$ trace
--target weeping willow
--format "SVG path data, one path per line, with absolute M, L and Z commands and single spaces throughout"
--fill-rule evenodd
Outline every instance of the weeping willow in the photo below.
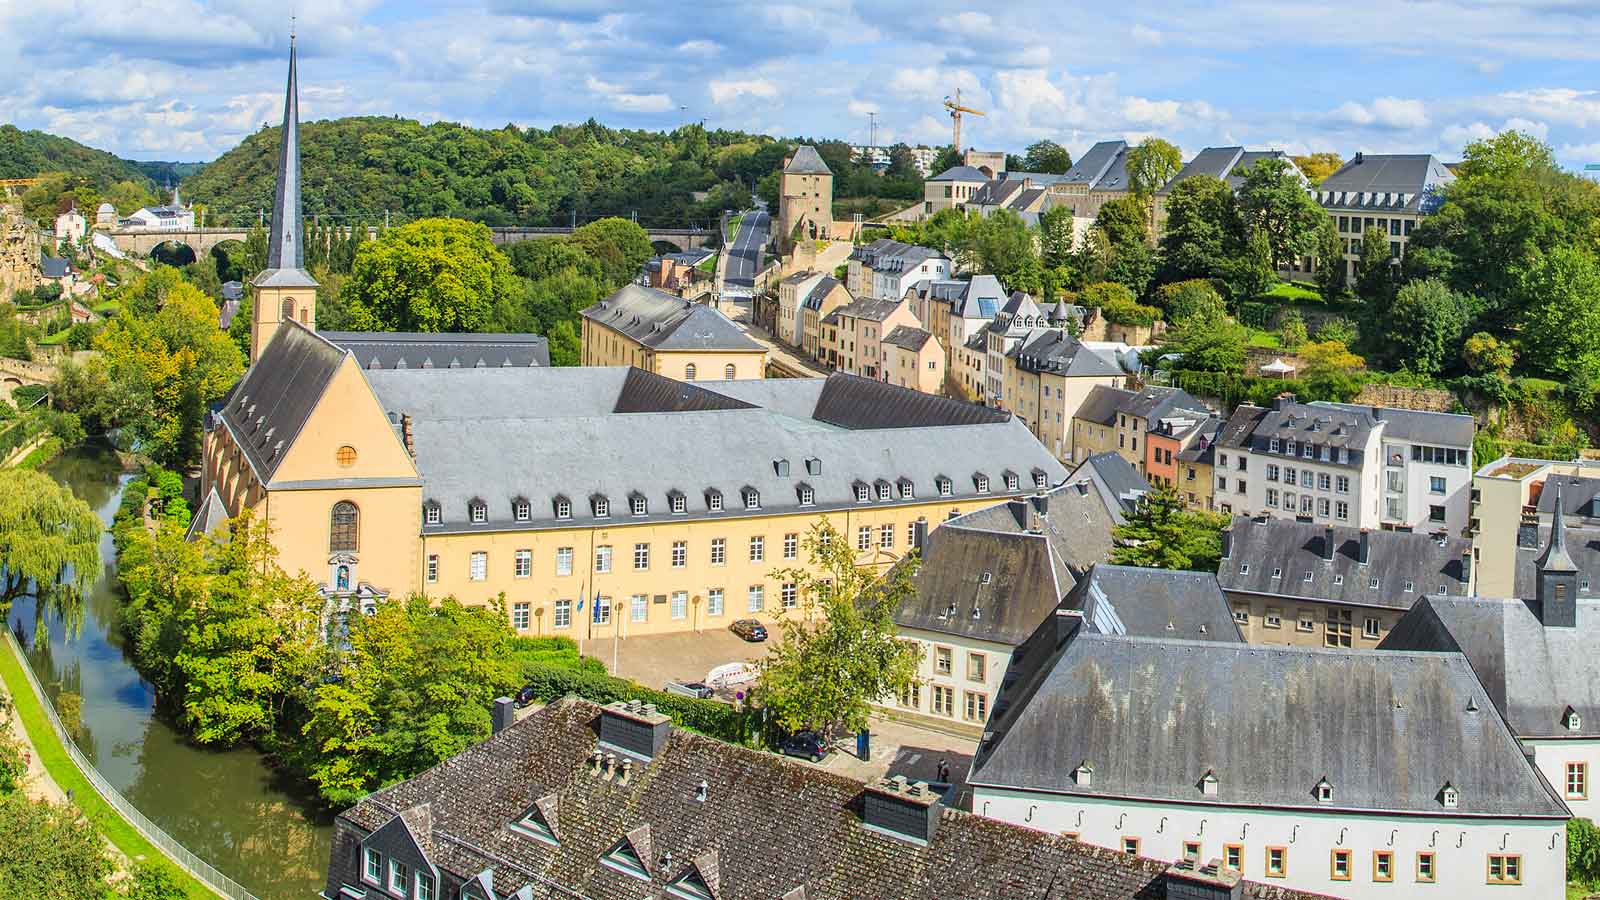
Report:
M 47 606 L 55 609 L 70 626 L 80 621 L 82 596 L 100 568 L 99 548 L 103 525 L 92 508 L 72 494 L 69 488 L 34 470 L 0 470 L 0 617 L 6 613 L 14 601 L 30 594 L 38 598 L 41 615 Z

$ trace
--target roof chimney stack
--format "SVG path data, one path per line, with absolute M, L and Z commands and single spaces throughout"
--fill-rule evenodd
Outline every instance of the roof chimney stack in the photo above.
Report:
M 1240 872 L 1223 867 L 1218 859 L 1200 867 L 1197 861 L 1185 860 L 1169 866 L 1163 876 L 1166 900 L 1238 900 L 1242 895 L 1242 876 Z
M 603 708 L 600 722 L 599 739 L 602 744 L 643 760 L 650 760 L 661 752 L 671 730 L 671 718 L 658 712 L 652 705 L 616 701 Z
M 505 730 L 513 724 L 515 719 L 513 699 L 506 697 L 499 697 L 494 702 L 492 713 L 492 734 L 498 734 Z
M 921 844 L 930 843 L 937 831 L 942 795 L 924 782 L 910 782 L 903 776 L 894 776 L 866 786 L 862 802 L 863 823 L 870 828 Z
M 1232 527 L 1230 526 L 1221 530 L 1221 559 L 1230 559 L 1233 540 L 1233 534 Z

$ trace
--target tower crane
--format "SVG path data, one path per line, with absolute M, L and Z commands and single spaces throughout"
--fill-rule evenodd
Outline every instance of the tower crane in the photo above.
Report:
M 953 146 L 957 154 L 961 154 L 961 127 L 963 114 L 968 114 L 980 116 L 985 116 L 984 112 L 962 105 L 961 100 L 960 89 L 957 88 L 953 102 L 948 95 L 944 100 L 943 106 L 948 110 L 953 122 L 954 141 Z

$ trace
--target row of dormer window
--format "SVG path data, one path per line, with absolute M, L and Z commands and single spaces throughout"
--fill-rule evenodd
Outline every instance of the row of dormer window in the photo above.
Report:
M 871 502 L 875 495 L 877 500 L 915 499 L 915 488 L 911 478 L 901 478 L 892 483 L 882 478 L 870 484 L 859 480 L 853 483 L 854 496 L 858 503 Z M 610 518 L 613 513 L 609 496 L 597 493 L 589 496 L 590 514 L 597 519 Z M 636 518 L 650 514 L 648 497 L 639 492 L 630 492 L 626 499 L 628 514 Z M 488 503 L 479 497 L 468 501 L 468 522 L 483 525 L 489 521 Z M 557 520 L 573 519 L 574 508 L 572 500 L 565 495 L 557 495 L 552 500 L 552 511 Z M 511 503 L 513 521 L 532 521 L 531 501 L 518 496 Z M 423 504 L 424 525 L 438 525 L 443 523 L 443 507 L 430 499 Z M 672 515 L 687 515 L 687 496 L 679 490 L 667 492 L 668 507 Z M 752 486 L 744 486 L 739 493 L 744 510 L 762 509 L 760 492 Z M 709 488 L 704 495 L 707 512 L 723 512 L 726 508 L 724 496 L 719 489 Z M 796 498 L 801 507 L 815 504 L 815 490 L 809 483 L 801 482 L 796 485 Z M 939 496 L 953 496 L 953 480 L 940 474 L 934 478 Z M 1007 491 L 1020 491 L 1020 475 L 1007 469 L 1002 475 Z M 991 489 L 988 474 L 977 472 L 972 476 L 977 493 L 986 493 Z M 1032 474 L 1034 487 L 1042 489 L 1048 486 L 1048 475 L 1043 469 L 1033 469 Z
M 1317 445 L 1310 442 L 1297 442 L 1293 440 L 1284 440 L 1274 437 L 1269 440 L 1268 450 L 1272 453 L 1283 453 L 1289 456 L 1297 456 L 1306 459 L 1347 464 L 1350 460 L 1349 449 L 1342 447 L 1334 448 L 1327 445 Z

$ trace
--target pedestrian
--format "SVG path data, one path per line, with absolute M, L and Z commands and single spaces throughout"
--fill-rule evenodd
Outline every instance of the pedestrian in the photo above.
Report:
M 942 758 L 938 761 L 937 774 L 937 780 L 942 783 L 949 783 L 950 768 L 946 759 Z

